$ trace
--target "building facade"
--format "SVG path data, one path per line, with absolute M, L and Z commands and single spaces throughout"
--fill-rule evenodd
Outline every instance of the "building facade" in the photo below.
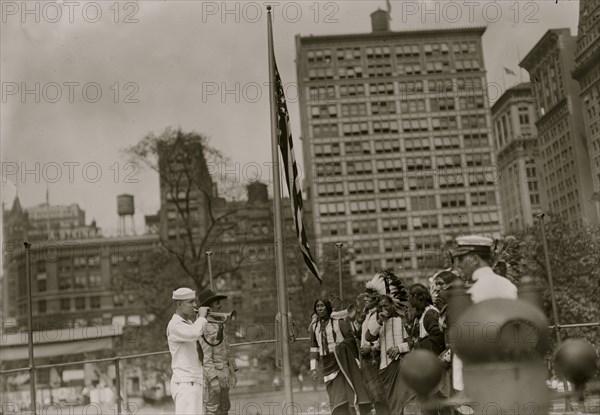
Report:
M 509 89 L 492 105 L 492 117 L 498 166 L 501 209 L 505 231 L 510 232 L 518 231 L 533 225 L 535 216 L 543 211 L 542 199 L 545 195 L 540 186 L 537 176 L 538 167 L 535 160 L 539 157 L 537 130 L 535 126 L 536 110 L 531 83 L 523 83 Z
M 400 32 L 390 31 L 386 11 L 379 10 L 372 14 L 373 33 L 296 37 L 297 73 L 300 91 L 300 110 L 305 168 L 305 186 L 312 205 L 317 243 L 321 246 L 340 241 L 354 250 L 355 257 L 351 264 L 352 273 L 366 279 L 383 266 L 399 269 L 403 275 L 415 278 L 426 276 L 430 255 L 439 255 L 441 245 L 458 234 L 479 233 L 498 237 L 502 230 L 489 105 L 486 95 L 486 78 L 481 39 L 486 28 L 477 28 Z
M 44 241 L 31 243 L 30 259 L 31 268 L 32 314 L 37 329 L 96 326 L 116 324 L 142 324 L 139 302 L 133 294 L 120 292 L 114 288 L 113 280 L 122 272 L 134 272 L 139 256 L 144 252 L 158 248 L 158 235 L 134 237 L 87 239 L 60 241 Z M 25 252 L 22 246 L 11 253 L 7 260 L 7 267 L 5 275 L 3 307 L 5 317 L 15 322 L 19 326 L 26 327 L 27 315 L 27 294 Z
M 576 67 L 572 76 L 579 82 L 581 100 L 591 166 L 594 192 L 592 202 L 598 210 L 596 214 L 600 215 L 600 0 L 594 0 L 580 1 L 579 30 L 577 41 Z
M 550 29 L 537 43 L 519 65 L 528 71 L 532 82 L 537 105 L 537 126 L 541 170 L 540 175 L 546 194 L 549 211 L 562 216 L 571 223 L 582 222 L 593 224 L 598 224 L 597 208 L 590 200 L 593 190 L 588 143 L 585 133 L 579 86 L 570 74 L 575 68 L 576 37 L 572 36 L 569 29 Z

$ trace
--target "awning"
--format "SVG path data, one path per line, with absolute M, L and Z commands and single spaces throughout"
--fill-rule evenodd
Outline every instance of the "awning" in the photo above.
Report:
M 112 325 L 110 326 L 98 326 L 41 331 L 33 333 L 34 345 L 34 358 L 41 358 L 68 355 L 110 349 L 113 347 L 113 340 L 122 334 L 122 325 Z M 18 333 L 14 334 L 4 335 L 3 341 L 0 344 L 0 361 L 7 361 L 28 359 L 28 333 Z

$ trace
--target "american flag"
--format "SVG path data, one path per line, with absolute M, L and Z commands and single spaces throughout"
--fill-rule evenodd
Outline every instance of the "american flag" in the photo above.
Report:
M 303 201 L 301 188 L 299 182 L 299 178 L 297 165 L 294 154 L 293 143 L 289 121 L 289 115 L 281 79 L 276 65 L 273 58 L 275 78 L 275 89 L 277 112 L 277 132 L 278 144 L 282 155 L 285 174 L 291 205 L 297 235 L 305 263 L 313 275 L 322 283 L 322 278 L 310 251 L 303 219 Z

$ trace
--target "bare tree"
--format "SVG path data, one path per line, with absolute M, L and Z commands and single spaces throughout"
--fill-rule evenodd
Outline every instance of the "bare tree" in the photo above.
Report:
M 225 195 L 229 201 L 238 200 L 241 196 L 241 189 L 235 177 L 219 174 L 229 161 L 221 152 L 210 145 L 207 136 L 194 132 L 187 133 L 169 128 L 158 136 L 152 133 L 143 137 L 141 141 L 125 150 L 126 154 L 132 162 L 145 166 L 159 173 L 161 192 L 161 225 L 160 242 L 162 247 L 177 260 L 180 267 L 200 291 L 208 285 L 208 264 L 205 253 L 220 243 L 221 235 L 239 225 L 233 220 L 228 220 L 240 210 L 242 205 L 227 203 L 219 194 Z M 241 265 L 243 258 L 239 256 L 231 256 L 228 261 L 220 261 L 213 266 L 213 277 L 217 278 L 221 274 L 237 270 Z

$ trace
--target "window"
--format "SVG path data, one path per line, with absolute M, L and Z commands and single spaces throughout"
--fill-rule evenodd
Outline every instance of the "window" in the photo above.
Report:
M 488 147 L 488 138 L 487 134 L 483 133 L 475 133 L 471 134 L 464 134 L 464 144 L 465 148 L 469 148 Z
M 485 166 L 487 167 L 491 165 L 491 155 L 488 153 L 472 153 L 465 155 L 465 162 L 468 167 L 477 166 Z
M 484 101 L 483 96 L 468 96 L 464 97 L 459 97 L 459 105 L 461 110 L 467 110 L 480 109 L 484 108 Z
M 485 115 L 469 115 L 467 116 L 462 116 L 462 128 L 485 128 L 486 126 L 486 119 Z
M 37 291 L 39 292 L 43 292 L 47 290 L 47 275 L 44 271 L 44 273 L 38 273 L 36 278 L 37 280 Z
M 371 213 L 376 212 L 376 208 L 375 201 L 373 200 L 365 200 L 363 201 L 350 201 L 350 212 L 353 213 Z
M 421 113 L 425 111 L 426 110 L 425 101 L 424 99 L 420 99 L 418 100 L 404 100 L 400 102 L 401 108 L 401 112 L 404 113 Z
M 88 283 L 87 282 L 87 276 L 82 274 L 80 274 L 75 276 L 75 288 L 83 288 L 87 287 Z
M 342 66 L 338 67 L 338 76 L 340 79 L 344 79 L 363 78 L 363 69 L 361 65 L 352 65 L 348 66 Z
M 338 114 L 336 105 L 322 105 L 318 106 L 311 106 L 311 117 L 314 119 L 333 118 L 337 118 Z
M 419 45 L 415 44 L 411 45 L 408 45 L 396 46 L 395 51 L 397 57 L 415 57 L 420 55 L 420 50 Z
M 343 183 L 339 182 L 334 183 L 318 183 L 316 184 L 319 196 L 329 196 L 344 195 L 344 190 Z
M 342 117 L 351 117 L 362 116 L 367 115 L 367 110 L 366 103 L 353 103 L 349 104 L 342 104 Z
M 365 220 L 356 221 L 352 222 L 352 234 L 370 234 L 378 232 L 377 219 L 369 219 Z
M 382 212 L 397 211 L 402 211 L 406 210 L 406 202 L 404 198 L 400 198 L 396 199 L 381 199 L 380 202 L 381 210 Z
M 309 92 L 309 98 L 310 102 L 326 102 L 330 100 L 335 100 L 336 96 L 335 87 L 332 85 L 325 85 L 321 86 L 316 86 L 310 87 Z
M 94 296 L 90 297 L 90 305 L 91 309 L 97 309 L 101 308 L 101 301 L 100 296 Z
M 370 154 L 371 150 L 370 141 L 355 141 L 353 142 L 349 142 L 345 143 L 345 155 L 364 154 Z
M 314 80 L 333 79 L 334 77 L 333 69 L 328 67 L 329 68 L 323 68 L 309 69 L 308 72 L 308 76 L 310 80 Z
M 419 131 L 427 131 L 428 129 L 428 125 L 427 120 L 428 119 L 425 118 L 421 119 L 416 119 L 404 120 L 403 123 L 403 130 L 404 132 Z
M 321 216 L 344 215 L 346 214 L 345 205 L 343 202 L 339 202 L 335 203 L 319 204 L 319 212 Z
M 372 179 L 367 181 L 348 182 L 348 186 L 349 194 L 361 194 L 374 193 L 374 185 Z
M 321 224 L 321 234 L 324 236 L 339 236 L 347 234 L 346 229 L 346 222 L 327 222 Z
M 443 216 L 443 222 L 444 228 L 461 227 L 468 226 L 468 216 L 465 214 L 447 214 Z
M 464 181 L 462 171 L 459 167 L 456 171 L 450 172 L 443 172 L 438 175 L 438 183 L 440 188 L 445 188 L 464 187 Z
M 312 126 L 313 132 L 313 137 L 318 138 L 335 137 L 339 136 L 338 125 L 336 124 L 316 124 Z
M 72 278 L 69 274 L 68 276 L 59 276 L 58 283 L 59 289 L 62 290 L 66 290 L 72 288 Z
M 395 114 L 396 112 L 396 103 L 393 101 L 380 101 L 378 102 L 371 102 L 371 111 L 372 115 L 376 115 Z
M 461 163 L 461 157 L 458 153 L 453 155 L 441 156 L 436 156 L 436 165 L 438 169 L 451 168 L 456 167 L 460 167 Z
M 455 109 L 455 103 L 454 98 L 432 98 L 431 100 L 430 98 L 430 103 L 431 111 L 435 112 L 438 111 L 450 111 Z
M 373 132 L 376 133 L 395 133 L 399 131 L 398 125 L 398 121 L 374 121 L 373 124 Z
M 371 96 L 382 95 L 394 95 L 394 87 L 393 83 L 379 83 L 375 84 L 369 84 L 369 91 Z
M 407 230 L 408 226 L 408 219 L 405 217 L 398 218 L 386 218 L 382 219 L 382 228 L 384 232 L 392 231 Z
M 402 172 L 402 164 L 401 159 L 395 158 L 393 159 L 377 160 L 376 162 L 377 172 Z
M 358 122 L 354 123 L 343 123 L 343 132 L 344 136 L 361 135 L 366 135 L 369 133 L 368 122 Z
M 321 157 L 340 156 L 340 143 L 334 143 L 332 144 L 317 144 L 314 146 L 315 152 L 315 157 Z
M 346 161 L 346 171 L 348 175 L 368 174 L 372 173 L 372 165 L 371 161 Z
M 415 190 L 434 189 L 434 180 L 433 176 L 422 176 L 420 177 L 409 177 L 408 180 L 410 190 Z
M 89 276 L 89 286 L 92 287 L 100 287 L 102 284 L 102 278 L 101 274 L 97 273 L 91 273 Z
M 316 163 L 316 176 L 321 178 L 330 177 L 341 175 L 341 162 L 330 162 L 328 163 Z
M 86 301 L 85 297 L 79 297 L 75 298 L 75 309 L 78 310 L 84 310 L 86 307 Z
M 466 198 L 464 194 L 458 193 L 451 194 L 442 194 L 440 198 L 441 200 L 441 204 L 442 208 L 449 207 L 462 207 L 466 206 Z
M 460 148 L 460 140 L 458 136 L 447 136 L 443 137 L 434 137 L 434 145 L 436 149 L 455 149 Z
M 37 309 L 38 313 L 45 313 L 47 307 L 46 300 L 39 300 L 37 303 Z
M 405 150 L 409 152 L 412 151 L 417 151 L 426 150 L 430 149 L 430 145 L 429 138 L 405 138 L 404 142 Z
M 379 154 L 380 153 L 399 153 L 400 151 L 400 145 L 398 140 L 378 140 L 376 141 L 375 142 L 375 152 Z
M 485 212 L 481 213 L 473 213 L 473 224 L 476 225 L 494 224 L 498 223 L 499 218 L 497 212 Z
M 488 192 L 473 192 L 470 194 L 471 198 L 471 205 L 476 206 L 495 205 L 496 201 L 495 192 L 490 191 Z
M 457 124 L 456 117 L 452 116 L 453 117 L 436 117 L 432 118 L 432 129 L 435 131 L 442 130 L 455 129 L 457 128 Z
M 406 157 L 406 171 L 425 170 L 430 170 L 432 165 L 430 157 Z
M 70 311 L 70 298 L 62 298 L 60 301 L 60 310 L 63 311 Z
M 340 88 L 340 93 L 341 97 L 366 96 L 365 95 L 365 88 L 363 84 L 353 84 L 349 85 L 341 85 Z
M 436 205 L 435 196 L 431 195 L 427 195 L 423 196 L 415 196 L 411 197 L 411 211 L 427 210 L 431 210 L 436 209 Z
M 389 179 L 379 179 L 378 184 L 379 192 L 382 193 L 391 192 L 404 191 L 404 184 L 401 178 L 391 178 Z

